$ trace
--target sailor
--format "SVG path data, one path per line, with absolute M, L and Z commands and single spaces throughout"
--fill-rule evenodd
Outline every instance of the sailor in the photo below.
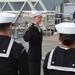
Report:
M 61 43 L 61 46 L 57 46 L 56 48 L 49 52 L 47 54 L 45 58 L 44 64 L 43 65 L 43 69 L 44 75 L 75 75 L 75 23 L 65 22 L 61 23 L 60 23 L 55 26 L 56 29 L 59 34 L 58 38 Z
M 13 39 L 9 36 L 11 31 L 12 31 L 12 27 L 13 23 L 12 23 L 16 15 L 12 14 L 13 13 L 0 12 L 0 75 L 28 75 L 28 60 L 27 62 L 28 58 L 28 55 L 25 49 L 22 45 L 18 43 Z
M 30 15 L 31 19 L 31 23 L 25 33 L 23 37 L 23 39 L 27 42 L 29 42 L 28 57 L 28 61 L 29 69 L 29 75 L 40 75 L 41 69 L 41 65 L 42 51 L 42 30 L 40 26 L 38 25 L 41 23 L 42 19 L 42 12 L 40 11 L 33 11 Z

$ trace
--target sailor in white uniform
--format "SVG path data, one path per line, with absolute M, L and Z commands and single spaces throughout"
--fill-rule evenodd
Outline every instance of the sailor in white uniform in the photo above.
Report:
M 64 23 L 57 24 L 55 27 L 57 31 L 59 34 L 58 38 L 61 43 L 61 47 L 58 46 L 50 52 L 48 52 L 45 58 L 44 64 L 43 65 L 43 69 L 44 75 L 75 75 L 75 23 L 63 22 Z
M 12 23 L 15 17 L 15 15 L 11 13 L 9 13 L 1 12 L 0 15 L 0 75 L 28 75 L 28 55 L 24 47 L 20 44 L 14 41 L 16 40 L 13 39 L 9 36 L 11 31 L 12 31 L 12 26 L 13 24 Z

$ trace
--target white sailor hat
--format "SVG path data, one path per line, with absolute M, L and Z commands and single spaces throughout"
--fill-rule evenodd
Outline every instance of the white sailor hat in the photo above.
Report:
M 15 14 L 3 12 L 0 12 L 0 23 L 10 23 L 11 22 L 12 23 L 15 17 Z
M 56 29 L 58 33 L 69 34 L 75 34 L 75 23 L 65 22 L 61 23 L 60 23 L 55 26 Z
M 42 12 L 40 11 L 32 11 L 32 14 L 31 12 L 30 17 L 34 17 L 42 14 Z

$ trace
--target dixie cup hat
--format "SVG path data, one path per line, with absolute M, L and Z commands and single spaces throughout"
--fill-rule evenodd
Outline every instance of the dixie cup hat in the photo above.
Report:
M 40 11 L 32 11 L 32 14 L 31 12 L 30 17 L 34 17 L 42 14 L 42 12 Z
M 0 13 L 0 23 L 11 23 L 9 22 L 13 23 L 14 20 L 16 15 L 11 13 L 1 12 Z
M 56 25 L 55 26 L 55 27 L 58 33 L 67 34 L 75 34 L 75 23 L 65 22 L 61 23 L 60 23 Z

